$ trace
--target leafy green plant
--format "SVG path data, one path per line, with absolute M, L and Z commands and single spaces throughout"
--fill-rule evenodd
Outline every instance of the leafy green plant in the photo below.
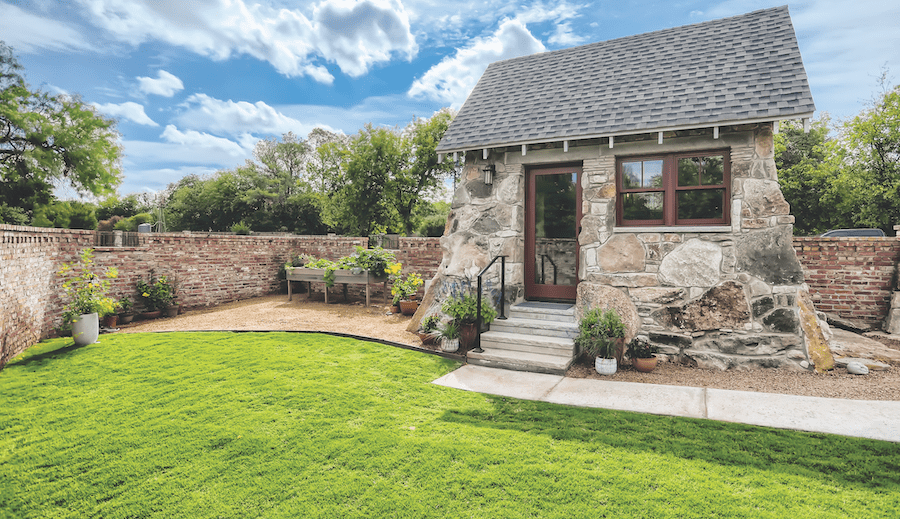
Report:
M 395 299 L 404 300 L 409 300 L 418 292 L 418 288 L 424 284 L 424 282 L 419 274 L 411 273 L 404 278 L 401 276 L 396 278 L 392 286 L 391 293 Z
M 478 305 L 476 296 L 469 294 L 463 294 L 448 298 L 442 306 L 442 311 L 460 324 L 472 324 L 476 322 Z M 497 312 L 490 303 L 486 299 L 482 299 L 481 306 L 482 324 L 489 324 L 497 317 Z
M 356 254 L 352 256 L 353 260 L 352 266 L 356 266 L 369 271 L 378 276 L 396 275 L 400 273 L 401 266 L 397 261 L 393 252 L 377 247 L 370 249 L 366 249 L 360 246 L 356 246 Z
M 422 320 L 421 325 L 422 328 L 425 333 L 429 333 L 436 330 L 440 324 L 440 316 L 436 314 L 432 314 L 427 316 Z
M 162 310 L 170 306 L 175 297 L 175 291 L 173 286 L 169 281 L 166 276 L 160 276 L 159 278 L 148 283 L 143 280 L 139 280 L 136 284 L 138 293 L 144 302 L 144 305 L 148 311 Z
M 438 332 L 437 334 L 438 338 L 452 340 L 460 338 L 460 324 L 453 320 L 446 322 L 443 326 L 438 328 Z
M 133 309 L 133 303 L 131 299 L 126 295 L 119 299 L 117 304 L 119 308 L 123 314 L 127 314 L 132 313 Z
M 64 321 L 69 322 L 73 316 L 96 313 L 101 317 L 115 313 L 116 301 L 107 295 L 110 289 L 110 280 L 119 276 L 116 267 L 109 267 L 99 275 L 92 270 L 93 256 L 93 249 L 87 248 L 81 251 L 79 261 L 75 263 L 67 263 L 62 265 L 57 274 L 63 279 L 62 287 L 67 296 L 72 299 L 64 306 Z
M 251 228 L 248 224 L 243 221 L 240 221 L 231 226 L 231 231 L 238 235 L 251 235 Z
M 628 356 L 633 359 L 638 358 L 652 358 L 654 354 L 658 352 L 657 346 L 639 338 L 635 338 L 628 344 L 627 348 Z
M 590 356 L 605 358 L 613 358 L 615 353 L 615 339 L 624 338 L 626 330 L 617 312 L 612 309 L 604 310 L 600 308 L 594 308 L 585 313 L 579 324 L 579 334 L 575 339 L 576 344 L 581 351 Z

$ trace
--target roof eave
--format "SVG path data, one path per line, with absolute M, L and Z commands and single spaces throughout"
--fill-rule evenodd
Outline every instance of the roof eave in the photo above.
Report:
M 672 126 L 592 134 L 572 135 L 562 135 L 538 139 L 481 143 L 474 143 L 464 146 L 456 146 L 445 148 L 437 147 L 436 152 L 440 154 L 448 154 L 464 152 L 474 150 L 542 144 L 554 142 L 583 140 L 673 131 L 681 131 L 695 129 L 731 126 L 788 120 L 806 119 L 812 117 L 815 112 L 805 112 L 805 113 L 786 115 L 782 116 L 735 120 L 728 120 L 698 124 Z

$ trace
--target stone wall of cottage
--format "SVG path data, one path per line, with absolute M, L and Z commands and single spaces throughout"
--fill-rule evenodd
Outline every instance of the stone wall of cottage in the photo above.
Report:
M 567 151 L 551 145 L 521 153 L 518 148 L 492 150 L 486 160 L 480 151 L 468 154 L 442 243 L 444 257 L 435 282 L 433 312 L 448 295 L 471 287 L 478 272 L 496 255 L 507 255 L 507 302 L 524 299 L 525 168 L 575 162 L 582 163 L 583 210 L 577 307 L 579 316 L 588 306 L 614 307 L 627 323 L 629 337 L 640 336 L 657 345 L 663 354 L 686 363 L 713 368 L 781 367 L 806 368 L 828 362 L 821 350 L 824 339 L 803 281 L 803 272 L 792 245 L 792 217 L 778 185 L 771 124 L 723 128 L 717 140 L 710 133 L 669 135 L 661 145 L 654 139 L 617 139 L 611 149 L 605 141 L 570 145 Z M 731 224 L 717 227 L 615 228 L 616 158 L 620 156 L 729 149 L 731 164 Z M 496 299 L 499 268 L 488 272 L 488 292 Z M 496 169 L 493 185 L 484 184 L 482 166 L 493 163 Z

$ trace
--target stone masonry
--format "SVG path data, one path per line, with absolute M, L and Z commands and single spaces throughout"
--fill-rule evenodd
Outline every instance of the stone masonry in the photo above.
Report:
M 529 148 L 524 156 L 520 147 L 493 149 L 485 160 L 480 150 L 466 154 L 461 184 L 455 194 L 442 245 L 444 256 L 432 286 L 434 301 L 421 315 L 435 311 L 448 294 L 474 286 L 476 274 L 496 255 L 506 255 L 507 304 L 524 299 L 525 174 L 528 167 L 581 162 L 583 190 L 577 310 L 596 305 L 615 307 L 628 325 L 629 337 L 640 336 L 659 346 L 660 352 L 674 360 L 703 367 L 722 369 L 772 367 L 829 369 L 830 354 L 812 350 L 825 341 L 811 337 L 821 333 L 812 305 L 800 305 L 800 299 L 809 300 L 802 269 L 792 245 L 793 217 L 777 183 L 771 123 L 723 128 L 717 140 L 708 132 L 669 132 L 662 144 L 647 138 L 617 139 L 612 149 L 605 139 L 570 143 L 568 151 L 554 145 Z M 616 156 L 729 149 L 731 164 L 730 225 L 660 228 L 616 227 Z M 499 264 L 488 272 L 486 284 L 490 297 L 498 298 Z M 485 185 L 481 167 L 494 163 L 496 172 L 493 184 Z

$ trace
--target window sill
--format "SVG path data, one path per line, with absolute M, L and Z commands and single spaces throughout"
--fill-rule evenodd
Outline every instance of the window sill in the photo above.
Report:
M 713 226 L 625 226 L 615 227 L 613 230 L 614 233 L 715 233 L 732 232 L 732 226 L 728 225 L 715 225 Z

